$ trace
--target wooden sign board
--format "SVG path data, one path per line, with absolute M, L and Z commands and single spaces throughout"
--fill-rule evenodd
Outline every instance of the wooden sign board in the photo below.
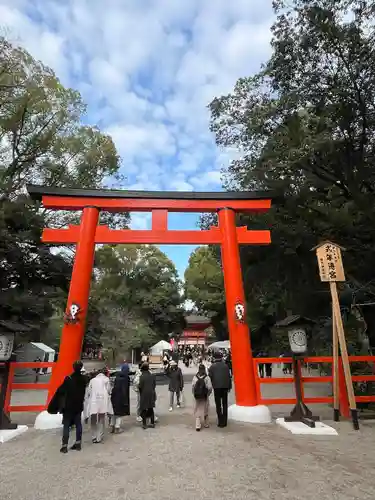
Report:
M 345 281 L 345 277 L 341 253 L 341 248 L 337 245 L 330 242 L 325 243 L 316 248 L 316 253 L 318 262 L 320 278 L 322 282 L 341 282 Z

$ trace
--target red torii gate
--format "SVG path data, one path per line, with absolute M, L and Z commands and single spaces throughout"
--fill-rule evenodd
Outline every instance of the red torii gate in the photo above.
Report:
M 243 321 L 245 301 L 238 244 L 264 245 L 271 243 L 270 230 L 249 230 L 245 227 L 236 227 L 236 212 L 246 213 L 263 212 L 271 209 L 271 198 L 269 193 L 253 192 L 157 192 L 52 188 L 30 185 L 27 188 L 32 199 L 41 201 L 44 208 L 55 210 L 82 211 L 81 224 L 76 226 L 72 225 L 65 229 L 55 229 L 47 228 L 43 230 L 42 241 L 49 244 L 77 244 L 67 305 L 67 315 L 72 304 L 78 304 L 80 308 L 79 322 L 65 322 L 62 332 L 58 362 L 52 373 L 49 392 L 49 400 L 53 395 L 57 388 L 71 371 L 73 362 L 80 359 L 84 333 L 96 244 L 221 244 L 227 313 L 236 399 L 236 407 L 255 407 L 258 402 L 248 325 Z M 152 230 L 117 229 L 113 231 L 104 225 L 98 225 L 100 211 L 115 212 L 152 212 Z M 168 212 L 218 212 L 219 225 L 206 230 L 168 230 Z

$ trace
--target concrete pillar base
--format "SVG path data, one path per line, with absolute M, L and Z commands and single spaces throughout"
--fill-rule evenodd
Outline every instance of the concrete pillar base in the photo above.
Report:
M 271 413 L 268 407 L 263 405 L 251 406 L 239 406 L 235 404 L 228 407 L 228 420 L 239 422 L 254 423 L 258 423 L 262 424 L 271 423 L 272 421 Z
M 58 429 L 62 427 L 62 414 L 49 414 L 46 410 L 38 414 L 35 421 L 34 428 L 40 430 Z
M 0 432 L 0 444 L 2 444 L 16 437 L 21 434 L 22 434 L 28 430 L 28 427 L 25 425 L 18 425 L 16 429 L 1 429 Z

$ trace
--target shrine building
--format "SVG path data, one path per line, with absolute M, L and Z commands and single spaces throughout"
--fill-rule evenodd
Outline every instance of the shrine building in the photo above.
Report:
M 189 315 L 185 317 L 186 327 L 183 331 L 178 343 L 179 346 L 188 346 L 186 345 L 194 346 L 196 345 L 207 346 L 209 339 L 212 335 L 211 320 L 207 317 L 196 315 Z

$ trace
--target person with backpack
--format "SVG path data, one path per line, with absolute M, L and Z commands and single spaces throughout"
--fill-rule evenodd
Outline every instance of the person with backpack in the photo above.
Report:
M 197 373 L 194 377 L 192 383 L 192 390 L 195 401 L 195 405 L 194 414 L 196 421 L 196 431 L 200 431 L 202 427 L 202 420 L 204 423 L 204 427 L 207 428 L 209 427 L 208 415 L 209 409 L 209 397 L 212 392 L 212 385 L 211 381 L 206 372 L 206 367 L 202 364 L 200 364 Z

